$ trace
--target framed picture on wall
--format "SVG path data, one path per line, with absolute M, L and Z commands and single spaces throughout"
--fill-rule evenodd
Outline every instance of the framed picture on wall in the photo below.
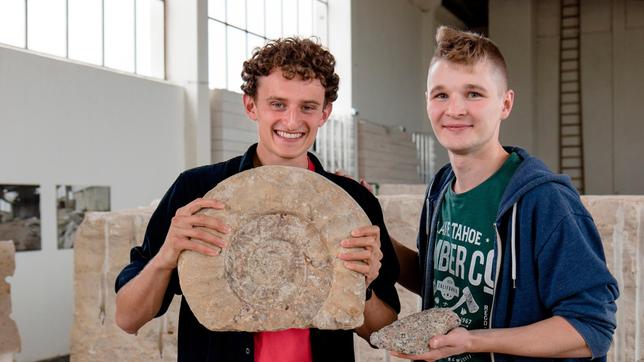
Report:
M 73 248 L 74 237 L 77 229 L 83 220 L 86 212 L 93 211 L 110 211 L 110 188 L 105 186 L 85 186 L 57 185 L 56 190 L 58 249 L 68 249 Z
M 36 185 L 22 185 L 0 184 L 0 240 L 13 240 L 17 252 L 26 251 L 41 250 L 40 186 Z

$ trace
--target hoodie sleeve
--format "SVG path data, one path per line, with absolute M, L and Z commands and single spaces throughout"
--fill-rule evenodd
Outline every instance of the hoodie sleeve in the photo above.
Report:
M 539 288 L 543 303 L 555 315 L 563 317 L 577 330 L 591 350 L 593 358 L 605 356 L 609 349 L 616 326 L 616 300 L 619 294 L 617 283 L 609 271 L 605 261 L 602 242 L 590 214 L 571 212 L 560 220 L 537 254 L 539 273 Z

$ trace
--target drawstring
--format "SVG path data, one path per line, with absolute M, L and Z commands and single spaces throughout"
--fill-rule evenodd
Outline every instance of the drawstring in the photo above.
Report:
M 515 251 L 516 243 L 516 223 L 517 203 L 514 203 L 512 213 L 511 236 L 511 272 L 512 282 L 513 288 L 516 288 L 516 249 Z

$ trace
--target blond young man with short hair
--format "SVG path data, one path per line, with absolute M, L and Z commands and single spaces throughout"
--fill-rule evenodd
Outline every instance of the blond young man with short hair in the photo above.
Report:
M 515 94 L 508 86 L 506 64 L 500 51 L 490 40 L 477 34 L 440 27 L 437 33 L 437 48 L 429 67 L 427 86 L 427 111 L 435 136 L 448 152 L 450 163 L 437 172 L 428 188 L 422 213 L 416 252 L 394 242 L 401 267 L 400 283 L 423 298 L 422 308 L 449 307 L 461 317 L 461 326 L 445 335 L 432 338 L 429 343 L 430 351 L 424 355 L 399 357 L 432 361 L 442 359 L 452 361 L 503 361 L 569 359 L 605 359 L 616 325 L 615 317 L 618 286 L 606 266 L 602 244 L 594 223 L 567 176 L 554 174 L 540 161 L 518 147 L 503 147 L 499 140 L 499 128 L 512 109 Z

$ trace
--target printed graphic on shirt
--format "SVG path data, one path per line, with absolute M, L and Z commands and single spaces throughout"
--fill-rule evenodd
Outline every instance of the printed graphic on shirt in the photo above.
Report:
M 448 221 L 442 221 L 439 225 L 434 253 L 435 276 L 434 281 L 434 301 L 436 306 L 450 308 L 460 316 L 462 326 L 468 329 L 488 328 L 490 306 L 492 301 L 493 289 L 492 271 L 494 254 L 494 241 L 489 238 L 494 235 L 494 231 L 491 227 L 485 233 L 472 227 Z

